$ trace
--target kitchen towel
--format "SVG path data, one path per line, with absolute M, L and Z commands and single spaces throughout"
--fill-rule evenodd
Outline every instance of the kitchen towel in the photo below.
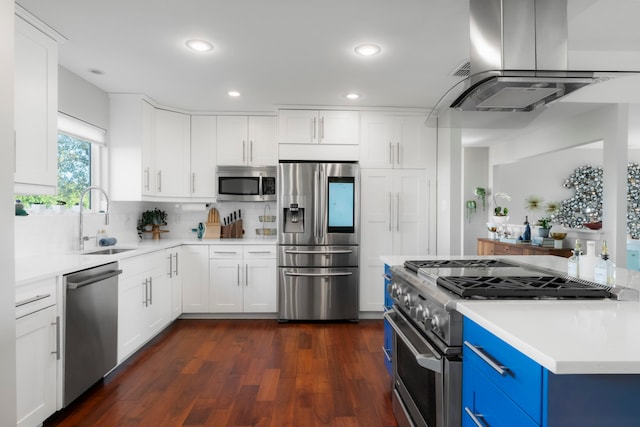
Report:
M 110 237 L 112 238 L 103 238 L 99 240 L 99 246 L 111 246 L 116 244 L 117 243 L 117 239 L 114 237 Z

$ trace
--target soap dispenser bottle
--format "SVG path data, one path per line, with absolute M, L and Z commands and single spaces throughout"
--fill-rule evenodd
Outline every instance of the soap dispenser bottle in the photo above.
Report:
M 574 248 L 572 251 L 572 256 L 568 260 L 568 275 L 578 278 L 579 276 L 579 270 L 580 260 L 582 253 L 580 240 L 576 239 Z
M 615 283 L 615 265 L 610 258 L 608 253 L 608 249 L 606 241 L 607 240 L 603 240 L 601 249 L 600 260 L 596 264 L 594 268 L 594 281 L 600 284 L 603 284 L 609 286 L 613 286 Z

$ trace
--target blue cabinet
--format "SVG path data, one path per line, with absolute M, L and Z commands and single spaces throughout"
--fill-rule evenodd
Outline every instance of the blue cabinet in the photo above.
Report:
M 390 375 L 393 375 L 391 362 L 392 354 L 392 328 L 385 318 L 384 323 L 384 339 L 383 346 L 385 361 L 385 365 Z M 384 307 L 386 311 L 392 308 L 393 301 L 389 293 L 389 287 L 391 283 L 391 266 L 385 263 L 384 268 Z
M 555 375 L 469 319 L 465 317 L 464 324 L 463 372 L 463 426 L 489 425 L 493 426 L 590 427 L 612 426 L 621 427 L 636 427 L 640 425 L 640 406 L 638 396 L 640 392 L 640 375 L 586 375 Z M 572 337 L 567 337 L 568 346 Z

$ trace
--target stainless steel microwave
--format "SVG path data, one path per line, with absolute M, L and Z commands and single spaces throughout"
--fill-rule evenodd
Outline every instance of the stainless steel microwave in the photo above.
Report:
M 217 185 L 217 200 L 222 201 L 276 201 L 276 182 L 277 168 L 274 166 L 258 167 L 246 166 L 218 166 L 216 175 Z

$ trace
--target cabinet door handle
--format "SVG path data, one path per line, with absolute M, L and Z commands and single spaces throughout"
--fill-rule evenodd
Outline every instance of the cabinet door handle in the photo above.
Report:
M 177 276 L 179 275 L 178 262 L 178 255 L 179 255 L 176 251 L 175 256 L 175 268 L 174 272 L 175 276 Z
M 52 351 L 51 354 L 55 354 L 56 356 L 56 360 L 60 360 L 60 317 L 56 315 L 56 321 L 50 324 L 53 326 L 55 326 L 56 330 L 56 347 L 55 351 Z
M 150 190 L 150 171 L 148 167 L 145 170 L 145 184 L 144 186 L 146 190 Z
M 469 342 L 465 340 L 463 344 L 479 357 L 492 368 L 501 376 L 506 376 L 508 368 L 502 365 L 497 363 L 485 352 L 483 348 L 479 346 L 475 346 Z
M 389 164 L 392 165 L 393 165 L 394 161 L 393 160 L 393 146 L 392 142 L 389 142 Z
M 320 140 L 324 139 L 324 117 L 321 117 L 320 120 Z
M 243 163 L 245 162 L 246 158 L 246 142 L 244 139 L 242 142 L 243 152 L 242 159 Z
M 161 170 L 159 170 L 157 176 L 158 174 L 158 192 L 160 193 L 162 190 L 162 177 Z
M 249 276 L 248 275 L 248 264 L 245 264 L 245 286 L 248 287 Z
M 392 206 L 393 204 L 393 199 L 392 194 L 393 193 L 389 192 L 389 232 L 393 231 L 392 230 L 393 213 L 393 209 Z
M 148 292 L 148 279 L 145 279 L 143 283 L 145 294 L 144 300 L 143 300 L 142 304 L 146 307 L 148 307 L 149 303 Z
M 237 264 L 237 286 L 240 287 L 240 264 Z
M 253 163 L 253 142 L 251 139 L 249 142 L 249 162 Z
M 169 278 L 172 278 L 173 270 L 173 256 L 171 253 L 168 257 L 169 263 L 169 270 L 167 274 L 168 274 Z
M 193 195 L 196 191 L 195 190 L 195 172 L 193 172 L 192 175 L 192 187 L 191 191 Z
M 398 191 L 396 194 L 397 203 L 396 204 L 396 231 L 400 232 L 400 194 Z
M 465 406 L 465 411 L 466 413 L 477 427 L 486 427 L 485 423 L 481 421 L 481 418 L 483 418 L 483 415 L 479 414 L 475 414 L 470 408 L 466 407 Z
M 150 305 L 153 305 L 153 286 L 152 277 L 151 277 L 147 280 L 149 280 L 149 295 Z
M 400 165 L 400 142 L 396 143 L 397 151 L 396 149 L 397 154 L 396 159 L 396 164 L 399 165 Z

